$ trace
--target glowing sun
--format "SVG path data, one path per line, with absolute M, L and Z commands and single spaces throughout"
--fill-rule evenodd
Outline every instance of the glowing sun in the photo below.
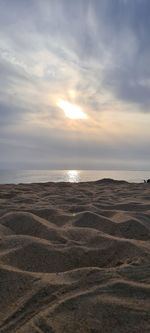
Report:
M 73 104 L 69 102 L 64 100 L 60 100 L 58 103 L 58 105 L 64 112 L 66 117 L 72 119 L 88 119 L 87 114 L 82 111 L 81 107 L 80 107 L 75 104 Z

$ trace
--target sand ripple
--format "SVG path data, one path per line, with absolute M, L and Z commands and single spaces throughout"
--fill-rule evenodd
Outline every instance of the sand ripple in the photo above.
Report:
M 0 185 L 0 192 L 0 329 L 0 333 L 69 333 L 74 332 L 89 333 L 109 332 L 120 333 L 150 333 L 150 194 L 150 186 L 146 184 L 131 184 L 109 180 L 104 180 L 96 182 L 74 184 L 62 183 L 56 184 L 52 183 L 23 185 Z

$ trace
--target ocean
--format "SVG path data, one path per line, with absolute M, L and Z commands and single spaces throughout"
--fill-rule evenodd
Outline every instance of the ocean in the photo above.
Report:
M 82 182 L 99 180 L 105 178 L 111 178 L 117 180 L 125 180 L 129 182 L 138 182 L 136 183 L 144 182 L 144 179 L 150 178 L 150 171 L 137 171 L 115 170 L 0 170 L 0 184 L 13 184 L 26 183 L 49 182 Z

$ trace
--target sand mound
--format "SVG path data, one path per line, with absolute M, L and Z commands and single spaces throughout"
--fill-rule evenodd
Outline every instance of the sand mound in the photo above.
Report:
M 0 238 L 3 238 L 3 236 L 7 236 L 13 234 L 12 230 L 11 230 L 8 228 L 0 224 Z
M 0 277 L 0 333 L 69 333 L 73 332 L 90 333 L 110 332 L 127 333 L 148 333 L 150 329 L 150 242 L 150 189 L 144 184 L 130 184 L 123 181 L 119 182 L 108 179 L 96 182 L 75 184 L 54 184 L 4 185 L 0 187 L 0 198 L 4 198 L 0 210 Z
M 150 233 L 149 229 L 145 226 L 139 221 L 135 219 L 131 219 L 131 220 L 126 221 L 118 225 L 118 230 L 120 233 L 120 235 L 126 238 L 133 239 L 145 240 L 149 240 L 150 238 Z
M 92 212 L 84 212 L 76 215 L 77 218 L 75 222 L 74 223 L 75 226 L 79 227 L 92 228 L 100 230 L 107 233 L 108 232 L 109 232 L 116 227 L 115 226 L 110 220 L 103 216 L 101 216 Z
M 128 260 L 133 263 L 140 257 L 147 259 L 147 253 L 146 249 L 139 245 L 117 239 L 101 237 L 99 239 L 99 247 L 97 241 L 96 248 L 93 241 L 93 247 L 81 246 L 82 245 L 58 246 L 60 245 L 55 246 L 51 243 L 36 238 L 25 236 L 27 237 L 20 237 L 12 236 L 5 238 L 4 245 L 2 241 L 3 250 L 1 253 L 1 262 L 24 270 L 35 272 L 59 272 L 66 271 L 82 267 L 110 267 L 125 263 Z
M 16 212 L 14 213 L 9 213 L 0 218 L 0 222 L 1 222 L 3 227 L 4 226 L 6 227 L 10 230 L 17 235 L 28 235 L 53 241 L 54 242 L 60 242 L 62 243 L 67 241 L 62 237 L 61 236 L 61 232 L 58 232 L 56 226 L 51 223 L 31 213 L 23 212 Z
M 149 240 L 150 238 L 150 232 L 149 228 L 141 223 L 138 219 L 134 219 L 132 218 L 123 222 L 118 224 L 118 222 L 116 223 L 110 219 L 109 219 L 104 216 L 92 213 L 93 212 L 84 212 L 76 215 L 76 220 L 73 224 L 78 227 L 93 228 L 108 234 L 118 236 L 125 238 L 134 239 L 145 240 Z

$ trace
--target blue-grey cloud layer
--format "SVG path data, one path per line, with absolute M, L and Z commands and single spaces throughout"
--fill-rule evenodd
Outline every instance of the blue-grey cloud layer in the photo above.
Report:
M 99 167 L 108 165 L 113 166 L 118 163 L 122 164 L 123 158 L 128 167 L 135 165 L 144 166 L 144 159 L 147 167 L 150 162 L 148 155 L 147 136 L 143 137 L 144 125 L 140 133 L 131 138 L 122 137 L 120 142 L 110 137 L 107 143 L 100 138 L 88 138 L 88 133 L 78 133 L 77 137 L 66 132 L 61 114 L 52 100 L 52 95 L 69 88 L 76 90 L 76 102 L 86 106 L 93 119 L 103 111 L 116 108 L 120 105 L 119 112 L 130 112 L 136 115 L 136 111 L 144 115 L 150 111 L 150 46 L 149 42 L 150 22 L 149 18 L 150 12 L 150 0 L 31 0 L 0 0 L 0 160 L 2 167 L 8 165 L 24 165 L 36 167 L 52 166 L 68 167 L 79 166 Z M 30 119 L 34 122 L 35 118 L 50 122 L 50 128 L 46 133 L 39 121 L 32 130 L 30 126 Z M 49 100 L 45 97 L 50 94 Z M 68 135 L 70 144 L 68 147 Z M 72 159 L 72 165 L 68 160 Z

